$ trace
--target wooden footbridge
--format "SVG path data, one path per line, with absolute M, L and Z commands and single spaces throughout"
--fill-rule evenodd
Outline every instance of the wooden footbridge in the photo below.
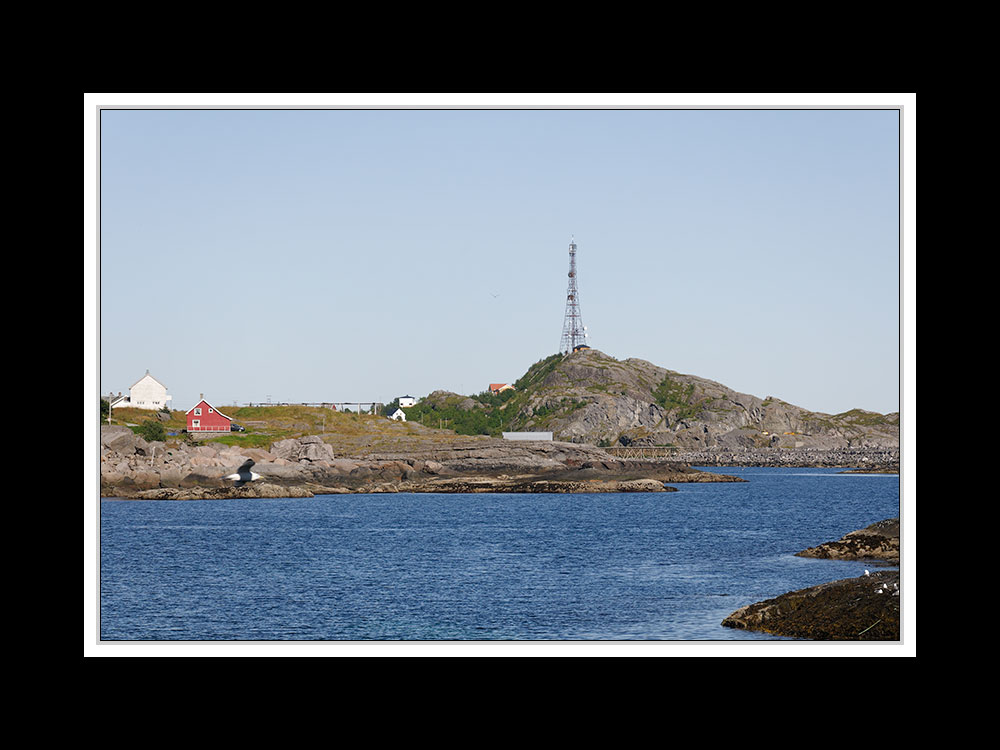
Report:
M 674 448 L 662 446 L 655 446 L 639 445 L 625 446 L 617 445 L 603 449 L 613 456 L 626 460 L 632 459 L 637 460 L 662 459 L 671 458 L 675 452 Z

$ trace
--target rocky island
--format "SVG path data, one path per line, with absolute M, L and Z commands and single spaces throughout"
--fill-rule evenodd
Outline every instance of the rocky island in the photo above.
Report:
M 877 569 L 857 578 L 839 580 L 792 592 L 744 607 L 734 612 L 722 621 L 723 626 L 764 632 L 776 635 L 814 640 L 895 641 L 900 640 L 900 570 Z M 878 522 L 863 529 L 848 533 L 843 538 L 798 552 L 798 556 L 828 559 L 870 560 L 876 563 L 899 564 L 899 518 L 893 518 Z

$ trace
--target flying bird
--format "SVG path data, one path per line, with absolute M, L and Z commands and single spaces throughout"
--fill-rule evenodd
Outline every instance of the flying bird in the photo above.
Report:
M 263 478 L 262 476 L 251 471 L 251 467 L 255 465 L 255 461 L 251 459 L 247 459 L 239 468 L 236 473 L 225 476 L 224 479 L 233 480 L 236 487 L 240 487 L 249 482 Z

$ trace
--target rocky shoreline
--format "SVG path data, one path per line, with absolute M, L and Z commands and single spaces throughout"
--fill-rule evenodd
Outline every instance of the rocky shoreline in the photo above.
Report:
M 673 459 L 695 466 L 738 467 L 787 467 L 842 468 L 857 472 L 879 472 L 898 473 L 900 465 L 900 449 L 877 446 L 862 448 L 833 448 L 828 450 L 803 448 L 767 449 L 684 451 L 674 455 Z
M 900 571 L 882 569 L 855 578 L 839 580 L 792 592 L 744 607 L 727 616 L 721 624 L 726 627 L 764 632 L 780 636 L 827 641 L 900 641 Z M 798 552 L 798 556 L 825 559 L 871 560 L 875 564 L 900 565 L 899 518 L 884 520 L 847 534 L 839 540 L 829 542 Z
M 660 460 L 639 461 L 619 459 L 594 446 L 547 441 L 526 443 L 498 440 L 478 440 L 413 450 L 405 454 L 372 454 L 361 457 L 338 456 L 318 435 L 277 441 L 268 449 L 238 448 L 217 443 L 200 444 L 147 442 L 125 427 L 101 426 L 101 496 L 137 499 L 217 499 L 227 497 L 308 497 L 320 494 L 401 492 L 669 492 L 666 483 L 746 481 L 740 478 L 696 470 L 681 462 Z M 239 488 L 223 478 L 249 458 L 255 462 L 253 470 L 264 478 Z
M 409 493 L 528 493 L 671 492 L 670 483 L 707 482 L 744 482 L 742 478 L 695 469 L 691 466 L 791 466 L 852 467 L 861 471 L 898 471 L 898 451 L 785 451 L 757 456 L 750 451 L 724 455 L 718 452 L 680 454 L 677 460 L 623 460 L 591 445 L 556 442 L 519 443 L 500 440 L 478 440 L 398 453 L 339 456 L 318 435 L 282 440 L 265 449 L 233 447 L 217 443 L 200 444 L 147 442 L 125 427 L 101 426 L 100 487 L 101 497 L 149 500 L 194 500 L 311 497 L 324 494 L 404 492 Z M 899 571 L 879 570 L 873 574 L 796 591 L 741 608 L 724 619 L 721 625 L 810 640 L 899 640 Z M 899 519 L 889 519 L 800 552 L 799 556 L 826 559 L 872 560 L 885 565 L 899 565 Z M 224 479 L 249 458 L 263 479 L 239 487 Z

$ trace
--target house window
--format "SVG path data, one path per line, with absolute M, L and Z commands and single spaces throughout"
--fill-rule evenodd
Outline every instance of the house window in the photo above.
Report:
M 200 416 L 202 412 L 201 408 L 200 407 L 196 407 L 194 411 L 194 414 L 198 416 Z
M 213 413 L 213 409 L 211 408 L 209 408 L 208 411 L 209 414 Z
M 200 420 L 196 419 L 192 420 L 192 426 L 196 428 L 201 426 L 200 425 Z

